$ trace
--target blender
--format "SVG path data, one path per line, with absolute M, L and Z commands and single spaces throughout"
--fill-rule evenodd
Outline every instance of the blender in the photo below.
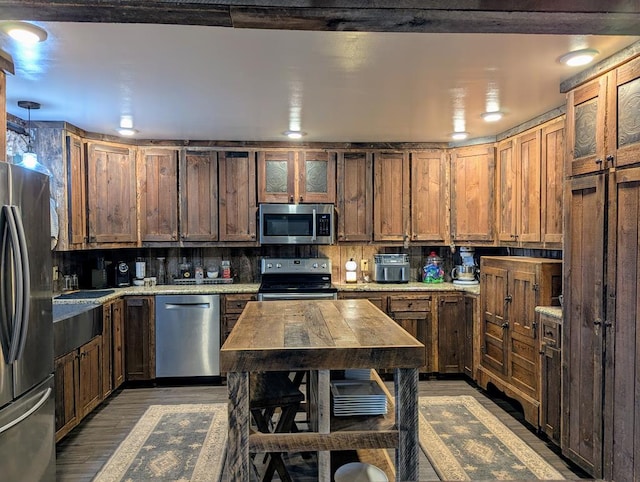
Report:
M 474 257 L 475 248 L 471 247 L 460 247 L 459 252 L 462 262 L 462 264 L 454 266 L 451 275 L 454 284 L 463 285 L 476 285 L 480 283 L 476 277 L 477 267 Z

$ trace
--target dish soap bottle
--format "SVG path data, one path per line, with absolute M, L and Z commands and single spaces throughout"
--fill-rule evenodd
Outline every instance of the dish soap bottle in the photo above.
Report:
M 427 262 L 423 268 L 423 282 L 428 283 L 444 283 L 444 271 L 442 268 L 442 258 L 437 255 L 433 250 L 427 258 Z

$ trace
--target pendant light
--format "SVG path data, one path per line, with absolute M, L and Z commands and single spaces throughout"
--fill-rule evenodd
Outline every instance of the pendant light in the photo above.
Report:
M 18 101 L 18 106 L 28 110 L 28 116 L 27 133 L 28 139 L 27 150 L 22 155 L 22 160 L 16 165 L 51 176 L 53 175 L 50 170 L 45 166 L 38 162 L 37 155 L 33 150 L 31 135 L 30 111 L 40 109 L 41 104 L 31 101 Z

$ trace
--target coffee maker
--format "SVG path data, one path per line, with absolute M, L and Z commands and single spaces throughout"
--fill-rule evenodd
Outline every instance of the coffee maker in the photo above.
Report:
M 478 278 L 477 280 L 478 268 L 474 256 L 475 252 L 475 248 L 471 247 L 460 247 L 459 252 L 462 262 L 460 265 L 456 265 L 451 272 L 451 276 L 454 284 L 463 285 L 478 285 L 479 283 Z
M 123 261 L 117 262 L 113 271 L 114 275 L 114 279 L 113 284 L 114 287 L 123 287 L 130 286 L 130 276 L 129 267 L 127 263 Z

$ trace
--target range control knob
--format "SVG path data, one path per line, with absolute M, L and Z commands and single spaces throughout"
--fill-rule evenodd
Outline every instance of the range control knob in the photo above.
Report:
M 276 268 L 282 268 L 282 264 L 280 263 L 276 263 Z
M 318 267 L 318 263 L 313 263 L 312 268 L 317 269 Z
M 272 263 L 267 263 L 266 267 L 268 268 L 266 269 L 272 269 L 273 267 Z

